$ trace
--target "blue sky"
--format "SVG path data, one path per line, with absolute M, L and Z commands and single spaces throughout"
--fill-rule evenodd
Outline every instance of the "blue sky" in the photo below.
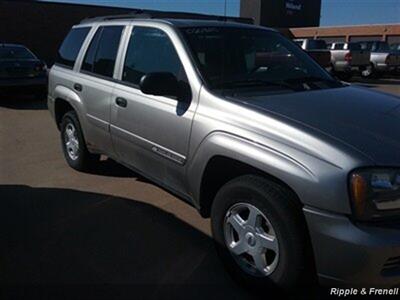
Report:
M 321 21 L 321 26 L 346 25 L 371 24 L 394 23 L 400 23 L 400 0 L 322 0 Z M 224 14 L 225 7 L 224 0 L 48 0 L 46 1 L 61 2 L 84 3 L 113 6 L 132 7 L 152 9 L 181 11 L 185 11 L 216 14 Z M 235 16 L 239 14 L 240 0 L 227 0 L 226 10 L 228 15 Z

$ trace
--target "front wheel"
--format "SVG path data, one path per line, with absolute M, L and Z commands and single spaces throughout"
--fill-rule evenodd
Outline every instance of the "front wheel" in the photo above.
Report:
M 69 166 L 76 170 L 81 171 L 87 171 L 99 160 L 100 156 L 96 154 L 91 154 L 87 149 L 78 118 L 74 111 L 69 111 L 63 116 L 60 127 L 61 131 L 61 135 L 62 147 L 65 158 Z
M 217 194 L 212 207 L 211 218 L 213 235 L 219 255 L 227 268 L 237 281 L 253 287 L 293 288 L 299 285 L 306 270 L 310 270 L 310 260 L 306 228 L 300 208 L 290 191 L 276 183 L 258 176 L 246 175 L 233 180 L 224 185 Z

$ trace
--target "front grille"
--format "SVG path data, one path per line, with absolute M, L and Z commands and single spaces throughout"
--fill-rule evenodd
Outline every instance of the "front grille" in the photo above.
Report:
M 392 257 L 387 260 L 383 266 L 382 270 L 381 271 L 382 276 L 399 276 L 400 274 L 400 256 L 396 256 L 398 257 Z

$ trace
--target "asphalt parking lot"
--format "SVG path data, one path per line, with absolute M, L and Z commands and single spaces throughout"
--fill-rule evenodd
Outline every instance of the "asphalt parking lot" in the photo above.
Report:
M 77 172 L 68 167 L 61 153 L 59 133 L 46 108 L 45 101 L 38 101 L 23 97 L 3 97 L 0 101 L 0 201 L 0 284 L 15 287 L 11 292 L 21 295 L 28 293 L 21 285 L 32 287 L 39 286 L 64 287 L 68 284 L 70 292 L 81 286 L 100 287 L 92 296 L 96 299 L 109 298 L 134 298 L 131 292 L 141 289 L 151 298 L 157 299 L 167 295 L 172 298 L 199 299 L 221 295 L 235 299 L 251 298 L 249 294 L 233 282 L 224 270 L 215 253 L 210 235 L 209 221 L 201 218 L 195 210 L 136 174 L 110 160 L 103 159 L 96 171 L 90 174 Z M 400 79 L 353 81 L 369 88 L 400 95 Z M 47 295 L 49 299 L 57 299 L 57 289 Z M 39 289 L 35 291 L 43 296 L 45 292 Z M 102 289 L 106 285 L 110 288 Z

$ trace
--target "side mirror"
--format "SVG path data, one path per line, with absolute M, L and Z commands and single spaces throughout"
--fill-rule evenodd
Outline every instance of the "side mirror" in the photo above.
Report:
M 139 86 L 141 91 L 145 94 L 160 96 L 178 96 L 178 89 L 179 91 L 178 85 L 179 86 L 177 78 L 172 73 L 164 72 L 156 72 L 152 73 L 148 73 L 141 78 Z

